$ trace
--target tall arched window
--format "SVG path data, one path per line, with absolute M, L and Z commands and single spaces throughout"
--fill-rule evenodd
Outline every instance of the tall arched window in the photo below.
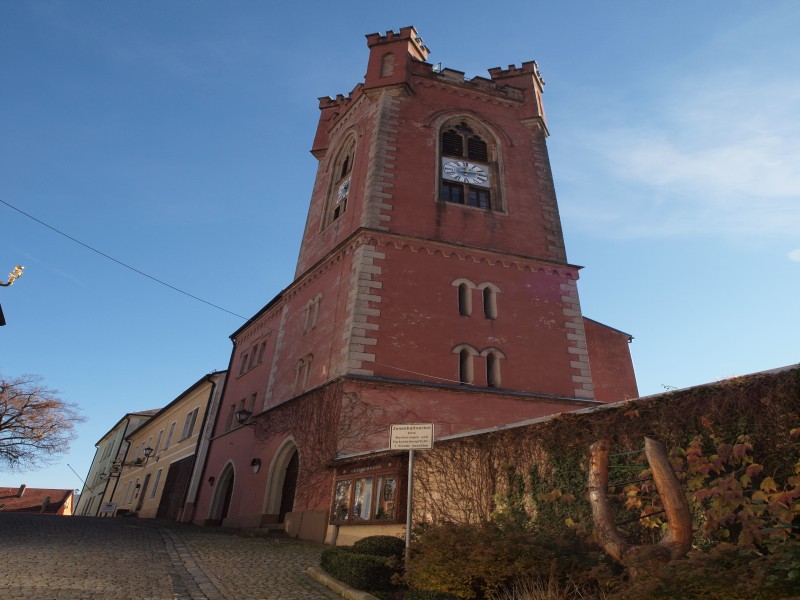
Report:
M 461 283 L 458 287 L 458 296 L 459 314 L 463 316 L 467 316 L 471 315 L 471 290 L 465 283 Z
M 445 123 L 441 130 L 440 139 L 440 159 L 441 163 L 439 197 L 441 201 L 471 206 L 487 210 L 502 210 L 497 185 L 496 149 L 491 137 L 463 119 L 458 119 Z
M 462 349 L 459 355 L 459 378 L 460 382 L 470 384 L 473 380 L 472 356 L 467 349 Z
M 331 184 L 325 217 L 323 221 L 323 228 L 335 221 L 345 213 L 350 194 L 351 176 L 355 154 L 355 137 L 350 137 L 344 144 L 333 164 L 331 172 Z
M 493 352 L 486 355 L 487 379 L 487 387 L 499 387 L 500 381 L 499 360 Z
M 319 293 L 313 298 L 308 301 L 305 307 L 305 315 L 303 333 L 306 333 L 316 327 L 318 320 L 320 304 L 323 295 Z
M 501 351 L 494 348 L 488 348 L 481 351 L 480 355 L 486 358 L 486 383 L 487 387 L 498 388 L 501 386 L 500 360 L 505 358 L 505 356 Z
M 458 358 L 458 373 L 460 383 L 467 384 L 472 384 L 474 379 L 473 364 L 473 357 L 479 354 L 477 350 L 471 346 L 466 344 L 462 344 L 453 348 L 453 353 L 457 354 Z
M 497 295 L 500 290 L 496 285 L 485 281 L 477 286 L 482 292 L 483 306 L 483 310 L 485 318 L 492 320 L 496 319 L 498 314 L 497 303 Z
M 313 354 L 310 354 L 298 360 L 295 366 L 295 375 L 293 387 L 293 393 L 298 394 L 304 392 L 308 388 L 308 384 L 313 358 Z
M 476 287 L 474 283 L 468 279 L 464 278 L 460 278 L 453 281 L 452 284 L 457 290 L 457 296 L 459 315 L 464 316 L 470 316 L 472 313 L 472 290 Z

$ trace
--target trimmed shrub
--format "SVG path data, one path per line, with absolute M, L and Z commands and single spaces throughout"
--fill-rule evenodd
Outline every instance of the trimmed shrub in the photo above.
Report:
M 391 589 L 391 579 L 396 570 L 387 564 L 387 557 L 356 553 L 352 547 L 333 547 L 322 552 L 320 564 L 323 569 L 338 580 L 357 589 L 367 591 L 381 591 Z
M 352 546 L 353 550 L 359 553 L 385 557 L 394 556 L 400 558 L 403 556 L 405 548 L 405 541 L 397 537 L 385 535 L 377 535 L 364 538 L 357 541 Z
M 385 591 L 392 588 L 392 577 L 400 573 L 401 559 L 405 549 L 405 541 L 393 536 L 370 536 L 357 541 L 351 546 L 329 548 L 324 551 L 321 557 L 321 567 L 332 576 L 346 584 L 358 589 L 368 591 Z

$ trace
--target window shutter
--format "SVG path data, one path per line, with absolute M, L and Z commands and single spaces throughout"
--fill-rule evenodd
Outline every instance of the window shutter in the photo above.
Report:
M 487 144 L 477 136 L 472 136 L 467 141 L 467 156 L 468 158 L 484 162 L 488 162 L 488 153 Z
M 451 155 L 463 157 L 463 141 L 461 136 L 453 130 L 448 130 L 443 133 L 442 138 L 442 153 L 446 155 Z

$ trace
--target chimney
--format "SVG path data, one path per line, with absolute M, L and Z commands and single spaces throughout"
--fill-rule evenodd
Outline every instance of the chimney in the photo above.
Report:
M 26 484 L 22 484 L 19 489 L 18 492 L 17 497 L 20 498 L 22 497 L 27 487 Z

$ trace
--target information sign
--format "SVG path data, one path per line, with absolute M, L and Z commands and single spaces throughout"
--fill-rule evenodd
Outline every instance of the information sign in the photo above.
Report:
M 109 513 L 113 514 L 115 511 L 117 507 L 117 503 L 115 502 L 106 502 L 101 505 L 100 513 Z
M 432 449 L 434 436 L 434 423 L 426 424 L 392 424 L 390 430 L 390 450 L 411 450 Z

